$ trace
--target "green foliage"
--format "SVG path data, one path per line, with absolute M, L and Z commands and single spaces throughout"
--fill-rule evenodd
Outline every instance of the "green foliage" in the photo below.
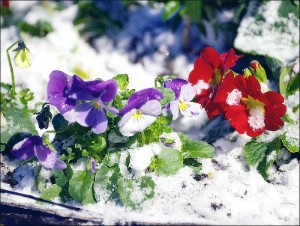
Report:
M 163 20 L 166 21 L 173 17 L 179 10 L 180 8 L 180 2 L 175 0 L 170 0 L 172 1 L 167 1 L 163 10 Z
M 122 25 L 121 21 L 116 20 L 112 19 L 108 12 L 105 11 L 96 6 L 94 2 L 88 1 L 79 1 L 78 4 L 78 11 L 76 16 L 73 22 L 74 25 L 81 25 L 79 31 L 80 35 L 85 35 L 88 39 L 92 39 L 104 35 L 107 29 L 113 27 L 117 29 L 121 29 Z
M 156 88 L 160 91 L 161 91 L 164 97 L 160 102 L 162 107 L 166 105 L 175 99 L 175 94 L 173 90 L 169 88 Z
M 127 74 L 119 74 L 115 76 L 114 75 L 113 80 L 115 80 L 117 82 L 118 86 L 119 89 L 122 90 L 126 90 L 129 83 L 129 78 Z
M 154 192 L 155 184 L 151 177 L 145 176 L 140 178 L 132 180 L 133 179 L 125 179 L 121 177 L 119 178 L 118 183 L 118 187 L 117 191 L 118 191 L 119 198 L 123 205 L 127 206 L 133 209 L 139 209 L 142 203 L 145 201 L 154 197 Z
M 161 151 L 155 160 L 155 169 L 157 174 L 160 175 L 164 175 L 166 176 L 176 174 L 183 166 L 183 160 L 181 152 L 177 150 L 167 147 L 163 147 Z
M 73 173 L 72 177 L 69 182 L 69 190 L 68 188 L 69 193 L 72 197 L 74 200 L 84 203 L 82 204 L 95 203 L 93 192 L 94 174 L 92 174 L 88 171 L 78 171 L 74 173 Z
M 110 164 L 107 163 L 109 162 L 104 161 L 101 166 L 99 170 L 96 173 L 95 178 L 95 182 L 93 186 L 96 201 L 100 201 L 102 199 L 106 200 L 115 198 L 117 194 L 117 186 L 119 175 L 120 170 L 118 164 L 114 165 Z
M 7 150 L 11 148 L 15 144 L 30 135 L 38 134 L 32 121 L 29 112 L 24 112 L 16 108 L 12 108 L 10 109 L 6 109 L 2 111 L 4 118 L 1 118 L 1 151 Z
M 276 159 L 279 152 L 280 152 L 281 144 L 279 137 L 278 137 L 273 140 L 274 141 L 269 142 L 265 142 L 257 141 L 257 139 L 253 139 L 245 145 L 244 149 L 244 153 L 246 161 L 246 162 L 249 166 L 253 166 L 257 168 L 258 171 L 263 177 L 266 181 L 268 178 L 268 171 L 269 167 L 273 164 Z
M 278 10 L 278 14 L 280 17 L 284 17 L 288 18 L 290 13 L 294 14 L 299 20 L 300 18 L 300 14 L 299 1 L 296 1 L 288 0 L 286 1 L 282 1 L 280 6 Z
M 200 173 L 199 172 L 201 169 L 201 165 L 202 167 L 201 163 L 200 163 L 195 159 L 191 158 L 187 158 L 183 160 L 183 164 L 186 166 L 188 166 L 192 169 L 194 174 Z
M 53 31 L 53 28 L 51 24 L 47 21 L 40 20 L 35 23 L 36 24 L 31 24 L 24 21 L 19 22 L 18 26 L 21 32 L 24 32 L 29 34 L 32 36 L 40 37 L 44 37 L 49 33 Z
M 184 135 L 185 134 L 180 134 L 180 138 L 182 142 L 182 149 L 183 157 L 186 158 L 210 158 L 214 157 L 214 150 L 213 146 L 208 144 L 208 143 L 201 141 L 194 141 L 189 139 L 188 136 Z
M 52 184 L 50 187 L 43 191 L 43 192 L 40 197 L 42 199 L 50 201 L 57 197 L 58 197 L 62 190 L 63 189 L 59 186 L 55 184 Z M 43 202 L 37 202 L 41 204 Z

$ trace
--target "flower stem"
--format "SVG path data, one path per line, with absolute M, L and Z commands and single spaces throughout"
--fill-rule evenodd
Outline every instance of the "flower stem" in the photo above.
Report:
M 15 82 L 14 73 L 11 60 L 9 53 L 9 50 L 19 42 L 17 41 L 15 42 L 6 49 L 6 52 L 7 56 L 10 69 L 12 84 L 12 95 L 15 96 L 15 86 L 16 88 Z
M 145 131 L 141 131 L 141 146 L 144 146 L 146 143 L 146 138 L 144 132 Z

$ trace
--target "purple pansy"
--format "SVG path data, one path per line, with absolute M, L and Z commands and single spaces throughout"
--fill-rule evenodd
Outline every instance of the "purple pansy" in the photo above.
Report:
M 49 170 L 55 168 L 53 169 L 60 170 L 64 169 L 67 167 L 66 163 L 58 159 L 56 153 L 52 152 L 48 147 L 43 144 L 42 138 L 36 135 L 34 135 L 18 143 L 12 148 L 11 153 L 14 156 L 22 160 L 26 160 L 32 157 L 36 156 L 38 160 L 45 169 Z
M 159 101 L 163 98 L 163 94 L 156 89 L 152 88 L 141 90 L 131 95 L 126 106 L 120 110 L 119 115 L 122 117 L 118 124 L 120 132 L 125 136 L 132 136 L 138 132 L 142 131 L 152 124 L 161 113 L 161 105 Z
M 86 82 L 76 75 L 70 76 L 60 71 L 53 71 L 50 75 L 50 79 L 48 85 L 48 99 L 49 103 L 55 106 L 64 117 L 67 120 L 71 123 L 76 122 L 85 127 L 92 127 L 92 131 L 97 134 L 105 132 L 107 128 L 108 121 L 106 115 L 106 111 L 109 111 L 117 115 L 118 110 L 106 104 L 113 100 L 117 92 L 117 83 L 113 80 L 104 81 L 100 80 L 88 81 Z
M 118 110 L 115 108 L 106 104 L 113 100 L 116 95 L 117 91 L 117 83 L 113 80 L 109 80 L 107 81 L 103 81 L 91 84 L 85 96 L 85 100 L 75 106 L 74 109 L 63 114 L 64 118 L 68 120 L 70 123 L 77 122 L 81 125 L 85 127 L 91 127 L 93 132 L 97 134 L 104 133 L 108 126 L 108 120 L 106 114 L 106 110 L 114 114 L 118 114 Z M 83 94 L 80 95 L 82 98 Z M 87 95 L 90 94 L 90 96 Z
M 187 116 L 195 116 L 200 114 L 201 108 L 199 104 L 191 102 L 194 97 L 195 97 L 196 93 L 196 89 L 187 82 L 186 80 L 177 78 L 172 80 L 165 83 L 165 87 L 173 90 L 175 94 L 175 100 L 170 102 L 168 106 L 173 116 L 173 120 L 177 119 L 180 111 L 182 115 Z

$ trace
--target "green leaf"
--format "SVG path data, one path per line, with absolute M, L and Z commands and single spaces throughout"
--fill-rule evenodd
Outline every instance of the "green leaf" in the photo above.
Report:
M 202 1 L 186 1 L 186 13 L 190 18 L 191 22 L 194 22 L 200 24 L 202 21 Z
M 75 200 L 83 203 L 84 204 L 91 203 L 95 203 L 94 199 L 93 192 L 94 174 L 91 174 L 90 171 L 78 171 L 74 173 L 73 173 L 72 177 L 69 182 L 69 190 L 68 188 L 69 193 L 72 197 Z
M 89 146 L 91 150 L 91 151 L 97 154 L 101 154 L 101 153 L 105 148 L 107 144 L 106 145 L 106 140 L 105 138 L 101 136 L 97 136 L 96 139 L 95 139 L 90 143 L 93 143 Z
M 268 171 L 269 167 L 274 163 L 280 151 L 281 143 L 279 138 L 277 138 L 274 140 L 269 144 L 268 145 L 267 151 L 264 157 L 261 162 L 260 161 L 257 167 L 258 172 L 262 175 L 265 180 L 267 180 L 269 176 Z
M 105 158 L 105 162 L 108 167 L 112 167 L 118 164 L 119 164 L 120 152 L 116 151 L 112 152 L 110 152 L 106 154 Z
M 66 178 L 64 171 L 66 170 L 59 170 L 61 171 L 53 170 L 53 174 L 55 178 L 55 182 L 58 186 L 62 187 L 66 185 L 68 182 L 69 181 L 67 177 Z
M 164 106 L 175 99 L 175 94 L 173 90 L 169 88 L 157 88 L 158 90 L 162 92 L 164 97 L 160 102 L 162 106 Z
M 286 89 L 286 95 L 288 96 L 293 94 L 297 91 L 300 91 L 300 74 L 299 72 L 294 76 L 292 76 L 292 77 L 288 83 Z
M 157 156 L 155 161 L 155 165 L 156 171 L 158 175 L 167 175 L 165 176 L 176 174 L 183 166 L 183 160 L 181 152 L 177 150 L 167 147 L 163 147 L 161 151 Z
M 127 206 L 133 209 L 137 209 L 140 208 L 141 204 L 145 201 L 154 197 L 154 192 L 155 184 L 151 177 L 145 176 L 140 178 L 134 179 L 129 179 L 127 180 L 122 177 L 119 178 L 118 183 L 118 187 L 117 191 L 118 191 L 119 198 L 123 205 Z
M 118 86 L 119 89 L 122 90 L 126 90 L 127 87 L 129 83 L 129 78 L 127 74 L 119 74 L 115 76 L 114 75 L 113 80 L 115 80 L 117 82 Z
M 279 90 L 281 94 L 285 97 L 287 97 L 287 87 L 290 79 L 289 77 L 291 73 L 292 67 L 293 66 L 285 66 L 287 67 L 283 67 L 280 69 L 279 86 Z
M 299 124 L 295 125 L 287 124 L 289 125 L 285 125 L 285 129 L 284 129 L 286 132 L 280 136 L 281 140 L 283 144 L 291 153 L 295 153 L 299 152 L 299 131 L 298 133 L 296 132 L 300 130 L 299 129 Z
M 182 147 L 183 157 L 186 158 L 212 158 L 214 155 L 214 150 L 213 146 L 203 141 L 196 141 L 190 140 L 188 136 L 181 134 L 180 133 L 180 138 L 182 142 Z
M 298 3 L 295 1 L 289 0 L 291 1 L 281 1 L 281 4 L 279 8 L 278 9 L 278 14 L 280 17 L 284 17 L 289 18 L 289 14 L 292 13 L 299 19 L 300 18 L 299 7 L 299 1 Z
M 171 0 L 173 1 L 168 1 L 165 5 L 163 12 L 163 20 L 166 21 L 168 20 L 175 15 L 178 11 L 180 7 L 180 3 L 179 1 Z
M 50 201 L 54 199 L 54 198 L 59 196 L 59 195 L 62 190 L 63 189 L 59 186 L 55 184 L 52 185 L 41 194 L 40 198 L 46 200 Z M 43 202 L 37 202 L 40 204 Z
M 191 158 L 188 158 L 183 160 L 183 164 L 186 166 L 188 166 L 192 169 L 194 174 L 200 173 L 199 172 L 200 170 L 202 165 L 195 159 Z
M 28 112 L 22 112 L 21 110 L 14 108 L 10 109 L 3 110 L 4 119 L 1 118 L 1 143 L 3 146 L 1 145 L 1 151 L 12 148 L 14 144 L 29 136 L 34 134 L 38 134 Z
M 244 149 L 244 153 L 246 160 L 246 161 L 249 166 L 253 166 L 259 163 L 265 157 L 268 143 L 257 142 L 256 139 L 253 139 L 245 145 Z
M 103 162 L 100 168 L 96 173 L 95 178 L 95 182 L 93 187 L 94 191 L 95 198 L 97 201 L 104 200 L 112 199 L 115 197 L 117 190 L 117 186 L 119 175 L 120 170 L 118 165 L 112 166 L 114 167 L 110 167 L 105 163 L 107 162 Z

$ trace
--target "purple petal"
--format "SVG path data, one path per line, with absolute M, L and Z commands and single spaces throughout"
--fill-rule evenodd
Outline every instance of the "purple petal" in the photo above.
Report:
M 170 88 L 174 91 L 175 95 L 175 98 L 178 99 L 180 95 L 181 87 L 186 84 L 188 84 L 188 81 L 187 81 L 183 79 L 177 78 L 175 79 L 174 79 L 170 81 L 165 82 L 165 88 Z
M 23 140 L 16 144 L 14 146 L 11 151 L 11 154 L 16 157 L 22 160 L 26 160 L 34 156 L 34 146 L 37 144 L 42 144 L 42 139 L 38 136 L 32 136 L 28 138 Z
M 91 125 L 92 127 L 92 131 L 97 134 L 104 133 L 106 130 L 108 126 L 108 121 L 106 116 L 105 111 L 96 109 L 97 108 L 92 108 L 88 115 L 87 119 L 87 123 Z
M 54 168 L 56 162 L 58 158 L 57 157 L 55 153 L 53 152 L 47 147 L 43 145 L 35 145 L 34 147 L 34 151 L 36 156 L 41 164 L 44 168 L 49 170 Z
M 119 111 L 117 108 L 110 106 L 105 105 L 104 108 L 105 110 L 115 115 L 118 115 Z
M 52 105 L 54 106 L 62 113 L 66 112 L 70 110 L 75 107 L 76 101 L 77 100 L 71 99 L 69 97 L 70 87 L 73 80 L 70 76 L 60 71 L 55 70 L 57 71 L 53 71 L 50 75 L 50 78 L 47 86 L 48 102 Z
M 67 164 L 61 160 L 57 159 L 54 165 L 54 169 L 60 171 L 58 170 L 62 170 L 66 168 L 67 166 Z
M 88 127 L 91 125 L 87 123 L 87 119 L 88 115 L 92 108 L 92 103 L 84 103 L 76 106 L 74 110 L 75 114 L 75 118 L 78 123 L 83 126 Z
M 147 102 L 151 100 L 159 100 L 163 99 L 163 95 L 161 92 L 154 88 L 148 88 L 139 91 L 131 95 L 128 100 L 128 104 L 123 108 L 120 110 L 119 115 L 122 116 L 130 111 L 135 108 L 136 109 L 138 109 Z

